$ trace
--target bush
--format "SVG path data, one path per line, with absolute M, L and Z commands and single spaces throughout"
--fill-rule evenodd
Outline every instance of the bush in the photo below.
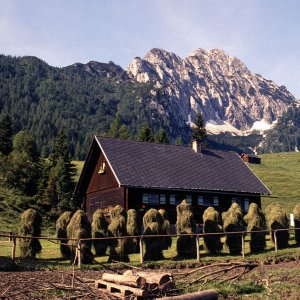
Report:
M 166 211 L 163 209 L 159 209 L 158 213 L 159 212 L 163 219 L 162 230 L 163 234 L 167 234 L 166 235 L 170 234 L 170 223 L 168 219 Z M 170 237 L 166 237 L 165 239 L 166 245 L 165 249 L 167 249 L 171 247 L 172 243 L 172 238 Z
M 57 219 L 56 224 L 56 234 L 57 238 L 63 238 L 63 240 L 60 240 L 60 250 L 62 257 L 66 259 L 70 259 L 70 250 L 68 246 L 67 233 L 67 227 L 71 219 L 72 213 L 68 211 L 66 211 Z
M 295 228 L 300 228 L 300 203 L 298 204 L 297 204 L 293 210 L 293 212 L 292 212 L 294 215 Z M 295 240 L 297 244 L 300 244 L 300 229 L 295 229 Z
M 225 211 L 222 215 L 223 227 L 223 228 L 225 232 L 234 232 L 243 231 L 244 227 L 243 216 L 242 211 L 240 207 L 237 203 L 233 203 L 226 213 Z M 228 234 L 226 237 L 226 244 L 229 248 L 230 254 L 235 255 L 241 254 L 242 246 L 242 236 L 238 234 Z
M 89 221 L 85 213 L 81 210 L 77 210 L 71 219 L 67 227 L 67 235 L 68 239 L 69 239 L 68 243 L 70 252 L 70 256 L 71 260 L 74 260 L 78 243 L 78 240 L 87 238 L 91 238 L 91 226 Z M 81 241 L 81 250 L 80 254 L 81 256 L 81 262 L 84 264 L 91 263 L 93 260 L 93 255 L 91 251 L 91 246 L 92 244 L 90 240 L 86 241 Z M 74 240 L 69 240 L 71 239 L 76 239 Z
M 150 208 L 146 213 L 143 218 L 144 231 L 143 235 L 160 235 L 164 233 L 162 228 L 163 224 L 163 219 L 160 213 L 156 209 Z M 154 238 L 147 237 L 149 238 L 144 238 L 145 248 L 144 260 L 160 260 L 164 258 L 162 251 L 166 248 L 165 238 L 160 237 Z
M 119 205 L 118 205 L 111 209 L 111 222 L 108 228 L 108 237 L 123 237 L 127 235 L 126 222 L 126 217 L 125 219 L 126 214 L 124 209 Z M 109 241 L 109 246 L 110 250 L 108 262 L 112 262 L 114 260 L 118 261 L 129 262 L 128 249 L 128 244 L 126 239 L 114 239 Z
M 141 227 L 140 220 L 138 213 L 133 209 L 129 209 L 127 213 L 127 234 L 130 236 L 136 236 L 140 235 L 141 231 Z M 128 239 L 128 245 L 129 253 L 139 253 L 139 243 L 140 239 L 138 238 Z
M 92 222 L 92 238 L 103 238 L 107 236 L 108 224 L 108 223 L 101 209 L 99 209 L 94 212 Z M 108 240 L 93 240 L 93 244 L 95 251 L 95 255 L 97 256 L 101 256 L 105 255 L 107 248 L 108 244 Z
M 268 229 L 272 232 L 270 232 L 273 243 L 275 243 L 274 232 L 274 230 L 281 229 L 285 229 L 289 228 L 289 221 L 286 214 L 285 210 L 277 203 L 272 202 L 266 209 L 266 212 L 268 224 Z M 288 247 L 289 233 L 288 231 L 279 231 L 277 232 L 276 233 L 277 241 L 277 245 L 278 249 L 280 249 Z
M 40 215 L 36 210 L 32 209 L 28 209 L 21 214 L 19 235 L 22 236 L 36 237 L 40 236 L 41 232 L 42 219 Z M 24 238 L 19 241 L 20 252 L 22 257 L 31 258 L 35 258 L 37 254 L 41 252 L 42 248 L 40 243 L 38 239 L 28 239 Z
M 247 225 L 247 231 L 255 231 L 266 230 L 266 222 L 265 217 L 261 210 L 256 203 L 251 203 L 249 207 L 249 210 L 247 214 L 244 218 L 244 220 Z M 265 240 L 266 233 L 264 232 L 252 232 L 251 235 L 250 248 L 251 252 L 257 252 L 262 251 L 265 249 L 266 245 L 266 238 Z
M 176 228 L 177 234 L 194 234 L 196 231 L 196 224 L 193 218 L 193 214 L 191 206 L 186 202 L 188 201 L 184 200 L 176 207 L 177 215 Z M 177 252 L 178 256 L 189 257 L 196 257 L 196 243 L 195 236 L 179 236 L 177 240 Z
M 222 232 L 222 228 L 220 224 L 220 216 L 218 212 L 212 207 L 208 207 L 204 212 L 203 217 L 203 232 L 206 233 L 218 233 Z M 216 254 L 222 251 L 223 245 L 221 242 L 221 235 L 207 235 L 209 236 L 204 236 L 204 242 L 207 249 L 210 253 L 215 254 Z

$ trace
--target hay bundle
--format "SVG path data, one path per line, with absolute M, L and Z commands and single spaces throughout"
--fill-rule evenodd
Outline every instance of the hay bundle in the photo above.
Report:
M 65 259 L 70 259 L 70 251 L 68 246 L 67 233 L 67 227 L 71 219 L 72 213 L 68 211 L 66 211 L 57 219 L 56 224 L 56 234 L 57 238 L 61 238 L 64 240 L 60 240 L 60 250 L 61 256 Z
M 21 214 L 20 226 L 19 235 L 23 236 L 36 237 L 40 236 L 41 231 L 42 219 L 40 215 L 36 210 L 32 209 L 28 209 Z M 35 258 L 37 253 L 40 253 L 42 249 L 41 245 L 38 239 L 27 239 L 25 238 L 20 240 L 19 244 L 21 256 L 29 258 Z
M 170 234 L 170 223 L 168 219 L 166 211 L 163 209 L 159 209 L 158 213 L 159 212 L 163 219 L 162 230 L 163 234 L 167 234 L 166 235 Z M 165 240 L 166 243 L 165 244 L 166 247 L 164 248 L 166 249 L 170 248 L 172 244 L 172 238 L 170 237 L 166 237 Z
M 240 207 L 237 203 L 233 203 L 229 209 L 225 212 L 222 214 L 223 228 L 225 232 L 234 232 L 243 231 L 244 227 L 244 224 L 242 211 Z M 242 247 L 242 239 L 241 235 L 237 234 L 228 234 L 226 237 L 226 244 L 229 248 L 230 254 L 235 255 L 237 255 L 241 253 Z
M 108 228 L 108 237 L 123 237 L 127 235 L 126 222 L 126 217 L 125 219 L 126 214 L 124 209 L 119 205 L 118 205 L 111 209 L 111 222 Z M 109 249 L 110 249 L 108 262 L 112 262 L 114 260 L 118 261 L 129 262 L 128 251 L 128 244 L 126 239 L 114 239 L 109 241 Z
M 274 234 L 274 232 L 273 231 L 277 229 L 285 229 L 289 228 L 289 223 L 285 210 L 277 203 L 272 202 L 266 209 L 266 213 L 268 224 L 268 228 L 271 232 L 271 238 L 274 244 L 275 241 Z M 280 249 L 288 247 L 289 233 L 288 231 L 279 231 L 276 233 L 277 241 L 277 247 Z
M 247 231 L 255 231 L 266 230 L 266 222 L 265 217 L 258 205 L 255 203 L 251 203 L 247 215 L 245 215 L 244 220 L 247 225 Z M 252 232 L 251 235 L 250 248 L 251 252 L 257 252 L 262 251 L 265 249 L 266 245 L 266 238 L 265 240 L 266 233 L 264 232 Z
M 204 212 L 203 217 L 203 232 L 206 233 L 218 233 L 222 232 L 222 228 L 220 224 L 220 216 L 218 212 L 212 207 L 208 207 Z M 206 247 L 209 252 L 215 254 L 221 252 L 223 245 L 221 241 L 221 235 L 207 235 L 209 236 L 204 236 L 204 242 Z
M 101 209 L 97 209 L 94 213 L 93 215 L 92 224 L 92 238 L 103 238 L 107 236 L 108 223 Z M 107 240 L 93 240 L 93 244 L 95 251 L 95 255 L 97 256 L 101 256 L 105 255 L 107 248 L 107 244 L 108 244 Z
M 137 236 L 141 234 L 141 225 L 140 218 L 137 212 L 133 209 L 129 209 L 127 212 L 127 226 L 126 224 L 127 230 L 127 234 L 130 236 Z M 140 239 L 138 238 L 128 239 L 128 249 L 129 253 L 138 253 L 139 251 L 139 243 Z
M 160 213 L 155 209 L 150 208 L 146 213 L 143 218 L 144 230 L 144 235 L 160 235 L 164 233 L 162 228 L 163 224 L 163 219 Z M 162 253 L 163 249 L 166 249 L 166 243 L 165 238 L 160 237 L 154 238 L 147 237 L 149 238 L 144 238 L 145 248 L 144 260 L 159 260 L 164 258 Z
M 193 218 L 193 214 L 191 206 L 186 202 L 188 201 L 184 200 L 176 207 L 177 215 L 176 228 L 177 234 L 194 234 L 196 231 L 196 224 Z M 192 257 L 196 257 L 195 236 L 179 236 L 177 240 L 177 252 L 178 256 Z
M 91 238 L 91 226 L 89 221 L 85 213 L 81 210 L 77 210 L 72 217 L 67 227 L 67 236 L 69 240 L 68 243 L 70 252 L 70 259 L 72 260 L 75 258 L 77 245 L 78 245 L 78 240 L 86 238 Z M 81 251 L 80 253 L 81 261 L 83 264 L 91 263 L 93 260 L 93 255 L 91 249 L 92 244 L 90 240 L 88 241 L 81 241 Z M 75 240 L 70 240 L 71 239 L 77 239 Z
M 300 203 L 296 205 L 292 212 L 294 216 L 294 218 L 295 228 L 300 228 Z M 297 244 L 300 244 L 300 229 L 295 229 L 295 236 L 295 240 Z

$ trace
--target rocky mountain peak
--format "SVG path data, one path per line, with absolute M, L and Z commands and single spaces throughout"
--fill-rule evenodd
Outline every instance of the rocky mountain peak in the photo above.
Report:
M 283 87 L 278 86 L 273 82 L 253 73 L 237 58 L 228 54 L 224 50 L 218 49 L 206 50 L 199 48 L 192 52 L 184 59 L 171 52 L 156 48 L 150 50 L 143 59 L 136 57 L 127 68 L 128 76 L 134 80 L 141 82 L 153 81 L 156 88 L 164 90 L 164 101 L 168 103 L 161 112 L 164 116 L 180 126 L 184 127 L 199 111 L 203 114 L 207 122 L 208 128 L 212 132 L 225 131 L 229 130 L 237 134 L 255 127 L 260 122 L 271 125 L 296 99 Z

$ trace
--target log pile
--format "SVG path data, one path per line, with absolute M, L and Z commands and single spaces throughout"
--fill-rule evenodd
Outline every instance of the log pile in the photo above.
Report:
M 172 278 L 171 274 L 158 272 L 136 271 L 134 272 L 130 270 L 122 274 L 117 274 L 105 273 L 102 275 L 102 279 L 95 281 L 95 287 L 111 295 L 117 296 L 122 299 L 128 299 L 128 297 L 135 299 L 149 299 L 160 298 L 166 296 L 170 296 L 177 295 L 178 291 L 175 286 L 175 283 Z

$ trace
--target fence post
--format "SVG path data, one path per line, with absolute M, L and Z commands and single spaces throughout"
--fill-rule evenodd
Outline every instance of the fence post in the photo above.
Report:
M 81 240 L 79 240 L 78 243 L 77 252 L 78 264 L 79 270 L 81 267 Z
M 13 264 L 15 262 L 15 258 L 16 248 L 16 238 L 14 235 L 12 238 L 12 258 Z
M 140 261 L 142 265 L 144 262 L 144 257 L 143 244 L 143 240 L 142 242 L 143 238 L 141 235 L 139 242 L 140 250 Z
M 275 229 L 274 231 L 274 239 L 275 249 L 276 255 L 278 253 L 277 238 L 277 233 L 276 235 L 277 231 Z
M 196 248 L 197 258 L 197 262 L 200 262 L 200 253 L 199 240 L 199 236 L 197 233 L 196 238 Z
M 242 254 L 243 260 L 245 257 L 245 245 L 244 234 L 242 234 Z

